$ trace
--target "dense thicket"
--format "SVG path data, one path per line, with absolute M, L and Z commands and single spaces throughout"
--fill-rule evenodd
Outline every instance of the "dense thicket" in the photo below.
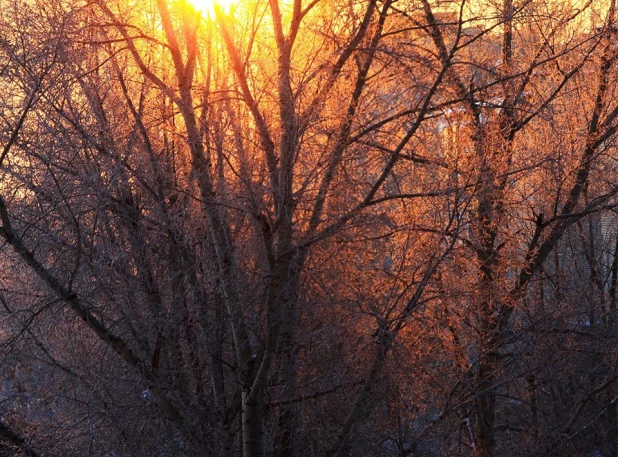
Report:
M 611 2 L 375 0 L 249 0 L 201 14 L 185 0 L 0 1 L 0 222 L 2 274 L 0 278 L 0 409 L 0 455 L 57 456 L 474 456 L 609 456 L 618 453 L 618 219 L 618 165 L 615 141 L 618 125 L 616 13 Z

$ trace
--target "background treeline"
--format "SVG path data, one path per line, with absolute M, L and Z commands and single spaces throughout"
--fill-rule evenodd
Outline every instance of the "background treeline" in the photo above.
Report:
M 250 0 L 201 14 L 183 0 L 0 0 L 0 377 L 0 456 L 274 456 L 278 457 L 357 456 L 618 456 L 618 150 L 618 36 L 614 6 L 610 1 Z

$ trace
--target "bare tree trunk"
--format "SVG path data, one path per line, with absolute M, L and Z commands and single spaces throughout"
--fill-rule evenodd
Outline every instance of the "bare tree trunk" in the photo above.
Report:
M 242 403 L 242 425 L 243 447 L 243 457 L 263 457 L 265 453 L 264 428 L 264 409 L 262 393 L 252 392 L 244 389 Z
M 275 438 L 276 455 L 280 457 L 293 457 L 296 453 L 296 438 L 295 434 L 300 424 L 300 412 L 297 404 L 287 402 L 298 396 L 297 360 L 298 356 L 297 349 L 298 343 L 296 333 L 298 329 L 298 297 L 300 286 L 300 272 L 305 260 L 304 255 L 299 254 L 290 266 L 290 277 L 287 281 L 288 285 L 283 304 L 283 314 L 281 336 L 278 346 L 279 372 L 282 385 L 281 396 L 285 403 L 280 408 L 277 423 L 277 432 Z
M 476 423 L 474 442 L 474 457 L 492 457 L 495 452 L 496 442 L 494 425 L 495 421 L 496 403 L 496 394 L 494 386 L 495 374 L 497 367 L 495 357 L 491 356 L 484 356 L 479 363 L 477 378 L 477 398 L 475 403 Z
M 613 259 L 612 264 L 610 269 L 611 273 L 609 295 L 610 301 L 609 299 L 608 322 L 608 328 L 613 332 L 616 328 L 616 320 L 618 316 L 616 314 L 617 290 L 618 288 L 618 234 L 617 232 L 613 255 Z

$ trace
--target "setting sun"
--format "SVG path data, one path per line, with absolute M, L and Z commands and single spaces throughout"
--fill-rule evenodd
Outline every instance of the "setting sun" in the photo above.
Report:
M 229 12 L 230 9 L 238 3 L 238 0 L 188 0 L 194 7 L 198 12 L 202 12 L 206 14 L 214 15 L 215 8 L 219 8 L 225 12 Z

